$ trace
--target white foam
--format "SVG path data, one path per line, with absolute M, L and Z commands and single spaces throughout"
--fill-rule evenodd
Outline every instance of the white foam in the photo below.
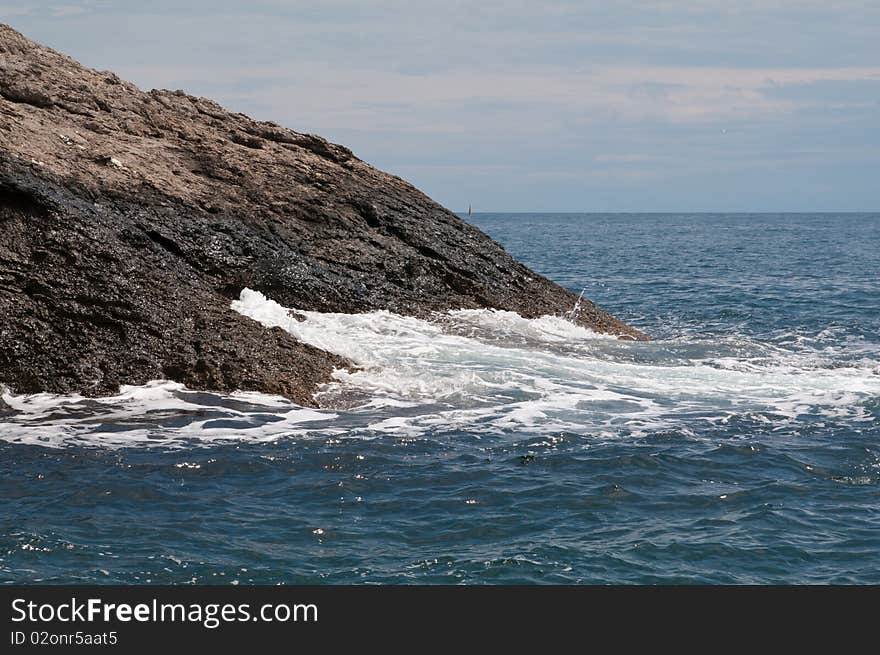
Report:
M 247 288 L 231 307 L 266 326 L 283 328 L 302 341 L 348 358 L 361 367 L 358 371 L 338 370 L 316 397 L 325 410 L 301 408 L 282 398 L 253 393 L 199 394 L 172 382 L 154 382 L 142 387 L 123 387 L 117 396 L 91 400 L 76 396 L 2 396 L 17 413 L 0 421 L 0 439 L 56 446 L 78 442 L 112 446 L 139 444 L 179 445 L 190 440 L 269 440 L 284 437 L 354 435 L 358 438 L 386 435 L 413 436 L 432 432 L 462 430 L 474 434 L 515 432 L 592 434 L 604 438 L 673 428 L 693 431 L 723 426 L 736 417 L 779 428 L 795 426 L 806 418 L 869 422 L 879 420 L 869 401 L 880 396 L 879 344 L 848 342 L 831 333 L 804 340 L 795 335 L 767 344 L 734 335 L 723 340 L 692 337 L 646 343 L 626 342 L 598 334 L 555 316 L 526 319 L 514 313 L 494 310 L 457 310 L 430 321 L 379 311 L 360 314 L 323 313 L 293 310 L 305 320 L 297 320 L 285 307 Z
M 435 323 L 378 311 L 353 315 L 295 311 L 307 317 L 302 323 L 290 318 L 286 309 L 257 292 L 245 289 L 232 308 L 267 325 L 280 325 L 301 340 L 349 358 L 365 368 L 356 372 L 336 371 L 336 383 L 323 392 L 328 395 L 342 387 L 361 390 L 372 398 L 372 407 L 398 403 L 422 405 L 425 413 L 389 417 L 369 425 L 372 430 L 415 433 L 428 429 L 577 431 L 613 429 L 635 434 L 692 419 L 715 424 L 736 415 L 769 413 L 779 421 L 792 421 L 807 413 L 867 418 L 864 401 L 880 394 L 880 378 L 872 372 L 877 359 L 834 360 L 841 354 L 826 349 L 799 351 L 737 338 L 725 344 L 702 344 L 698 341 L 639 343 L 617 341 L 552 315 L 528 320 L 514 313 L 495 310 L 457 310 Z M 861 354 L 878 355 L 877 345 L 859 350 Z M 717 357 L 718 349 L 737 354 Z
M 189 390 L 179 383 L 157 380 L 142 386 L 123 386 L 117 395 L 91 399 L 76 395 L 65 396 L 49 394 L 15 395 L 4 389 L 1 397 L 17 414 L 0 421 L 0 439 L 10 442 L 59 447 L 67 445 L 98 445 L 106 447 L 120 447 L 136 445 L 183 446 L 189 438 L 207 442 L 231 440 L 263 441 L 309 433 L 308 424 L 318 421 L 326 423 L 336 418 L 335 413 L 300 407 L 281 397 L 239 391 L 223 397 Z M 272 415 L 271 423 L 264 420 L 266 415 Z
M 518 336 L 547 343 L 576 341 L 590 339 L 615 340 L 616 336 L 598 333 L 560 317 L 547 315 L 533 319 L 527 319 L 514 312 L 494 309 L 462 309 L 449 312 L 453 324 L 466 325 L 482 328 L 485 336 L 491 337 Z

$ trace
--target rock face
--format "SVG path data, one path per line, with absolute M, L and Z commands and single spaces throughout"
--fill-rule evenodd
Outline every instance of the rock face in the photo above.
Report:
M 298 342 L 280 329 L 268 330 L 228 308 L 243 287 L 258 289 L 284 305 L 319 311 L 358 312 L 379 309 L 420 316 L 455 308 L 499 307 L 530 317 L 570 311 L 577 297 L 517 262 L 502 247 L 401 179 L 370 167 L 341 145 L 225 110 L 213 101 L 176 91 L 144 91 L 110 73 L 90 70 L 0 24 L 0 381 L 18 392 L 77 392 L 92 395 L 113 392 L 121 385 L 167 377 L 195 388 L 255 390 L 282 394 L 304 404 L 335 367 L 348 365 L 341 358 Z M 587 327 L 636 339 L 646 337 L 584 300 L 577 321 Z

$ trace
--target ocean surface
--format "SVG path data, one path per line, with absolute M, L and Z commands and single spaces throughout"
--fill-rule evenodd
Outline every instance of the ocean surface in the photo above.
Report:
M 280 325 L 304 340 L 350 357 L 364 366 L 358 373 L 342 373 L 318 395 L 322 409 L 300 408 L 281 398 L 249 393 L 225 395 L 195 392 L 162 380 L 103 399 L 2 394 L 15 411 L 0 421 L 0 583 L 880 583 L 880 214 L 479 214 L 469 218 L 528 265 L 656 338 L 648 343 L 625 342 L 592 333 L 557 316 L 528 320 L 504 311 L 456 311 L 431 323 L 381 312 L 354 316 L 305 312 L 306 321 L 295 321 L 271 299 L 246 289 L 233 308 L 267 325 Z

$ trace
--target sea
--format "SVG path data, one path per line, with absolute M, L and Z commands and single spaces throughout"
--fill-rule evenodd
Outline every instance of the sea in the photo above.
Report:
M 306 312 L 300 322 L 272 299 L 246 288 L 231 309 L 358 362 L 359 371 L 341 371 L 317 394 L 317 410 L 258 393 L 207 394 L 161 379 L 105 398 L 1 393 L 13 410 L 0 421 L 0 583 L 269 584 L 701 584 L 880 583 L 880 214 L 612 214 L 500 213 L 464 216 L 530 267 L 654 337 L 650 342 L 623 341 L 574 325 L 563 315 L 530 319 L 505 311 L 458 309 L 429 322 L 383 311 L 354 315 Z

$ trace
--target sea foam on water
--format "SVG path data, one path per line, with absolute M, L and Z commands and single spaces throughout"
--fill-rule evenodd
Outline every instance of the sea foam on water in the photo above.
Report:
M 475 434 L 522 430 L 542 434 L 560 432 L 628 436 L 677 427 L 707 430 L 738 418 L 789 426 L 799 421 L 838 420 L 872 420 L 868 400 L 880 394 L 875 352 L 860 352 L 860 358 L 837 356 L 826 348 L 782 347 L 739 337 L 724 339 L 681 338 L 648 342 L 626 342 L 592 332 L 561 317 L 524 318 L 512 312 L 492 310 L 454 310 L 431 321 L 380 311 L 357 314 L 322 313 L 284 307 L 256 291 L 244 289 L 231 308 L 268 327 L 282 327 L 300 340 L 350 359 L 359 369 L 337 371 L 316 397 L 321 409 L 301 408 L 283 398 L 254 393 L 221 394 L 192 391 L 168 380 L 123 387 L 118 395 L 95 399 L 45 394 L 18 397 L 5 390 L 2 397 L 15 413 L 0 424 L 0 439 L 53 446 L 84 443 L 109 447 L 136 445 L 180 446 L 202 442 L 338 435 L 372 437 L 384 435 L 417 436 L 440 430 L 466 430 Z

